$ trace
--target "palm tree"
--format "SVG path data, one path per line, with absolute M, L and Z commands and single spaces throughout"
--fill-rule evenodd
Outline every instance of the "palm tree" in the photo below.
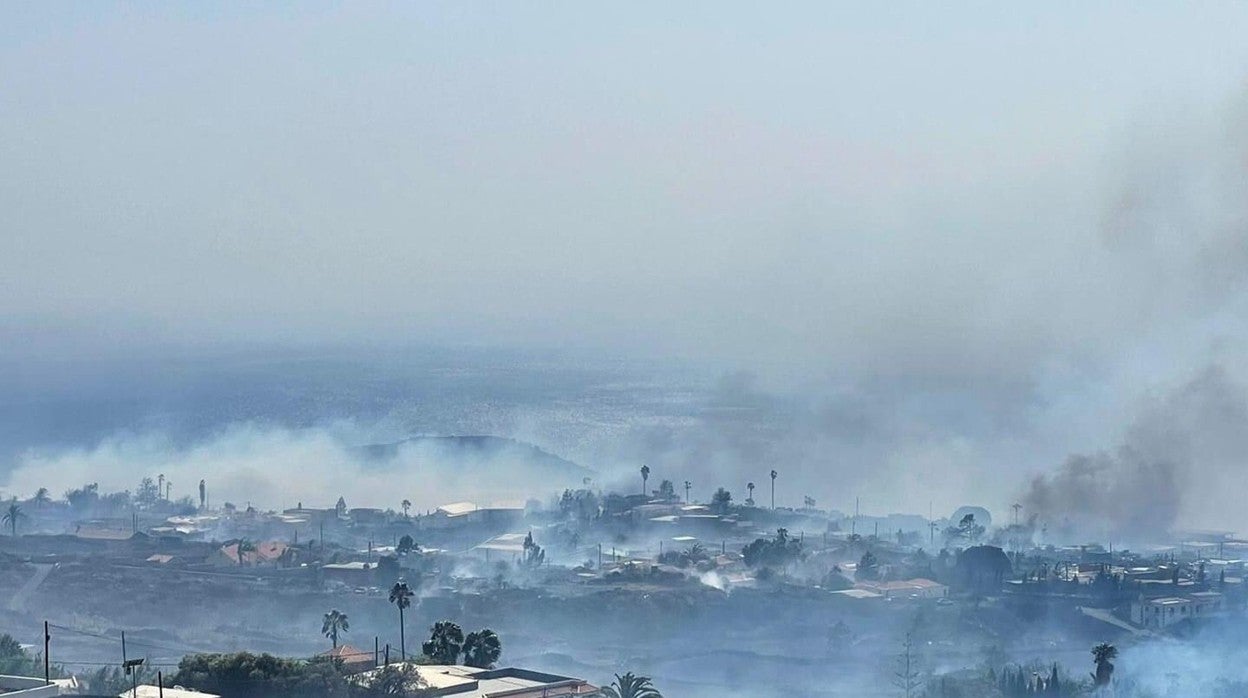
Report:
M 239 540 L 237 547 L 237 556 L 238 564 L 240 567 L 244 565 L 244 557 L 246 553 L 255 552 L 256 548 L 255 544 L 251 541 L 245 538 Z
M 396 552 L 401 555 L 405 555 L 411 552 L 419 550 L 419 546 L 414 540 L 410 534 L 404 534 L 399 540 L 396 547 Z
M 1100 643 L 1092 649 L 1096 670 L 1093 676 L 1095 686 L 1101 687 L 1109 684 L 1114 670 L 1113 659 L 1117 657 L 1118 652 L 1115 646 L 1109 643 Z
M 406 660 L 405 645 L 405 633 L 404 610 L 410 606 L 411 600 L 414 594 L 405 581 L 401 579 L 391 588 L 389 596 L 390 602 L 395 604 L 399 610 L 400 626 L 400 646 L 401 656 L 404 661 Z
M 752 494 L 755 488 L 755 484 L 752 482 L 747 482 L 747 488 L 749 492 L 748 505 L 753 506 L 754 502 Z
M 409 499 L 404 499 L 401 503 L 401 507 L 404 513 L 404 519 L 409 518 L 409 511 L 412 504 Z
M 20 506 L 17 503 L 16 497 L 14 497 L 7 508 L 2 520 L 2 522 L 10 527 L 12 536 L 17 537 L 17 527 L 19 520 L 26 517 Z
M 602 694 L 608 698 L 662 698 L 662 694 L 653 686 L 649 677 L 634 675 L 631 671 L 622 675 L 616 674 L 615 679 L 610 686 L 603 687 Z
M 35 494 L 33 498 L 36 508 L 40 508 L 51 501 L 49 490 L 45 487 L 40 487 Z
M 322 634 L 330 639 L 335 650 L 337 647 L 338 637 L 340 633 L 346 633 L 349 629 L 349 623 L 348 616 L 335 609 L 324 615 L 323 619 Z
M 438 664 L 455 664 L 465 643 L 465 638 L 462 630 L 459 625 L 451 621 L 439 621 L 432 626 L 430 640 L 422 645 L 422 653 Z
M 643 486 L 642 493 L 643 497 L 646 494 L 648 477 L 650 473 L 650 469 L 648 465 L 644 465 L 640 467 L 640 471 L 643 481 Z
M 771 507 L 774 511 L 775 507 L 775 481 L 778 475 L 777 471 L 773 469 L 770 473 L 771 483 Z
M 468 633 L 464 641 L 462 650 L 463 652 L 465 665 L 477 668 L 487 669 L 492 667 L 498 660 L 501 655 L 502 647 L 500 638 L 491 629 L 484 629 L 480 631 Z

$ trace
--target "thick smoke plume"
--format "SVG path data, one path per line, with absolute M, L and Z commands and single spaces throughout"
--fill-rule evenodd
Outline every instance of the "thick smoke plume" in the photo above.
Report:
M 1179 524 L 1210 523 L 1233 527 L 1243 522 L 1206 516 L 1211 512 L 1236 512 L 1221 485 L 1239 469 L 1248 444 L 1248 408 L 1244 388 L 1222 368 L 1215 365 L 1142 409 L 1115 452 L 1073 455 L 1055 472 L 1033 478 L 1021 502 L 1053 536 L 1062 541 L 1093 540 L 1138 541 L 1169 533 Z

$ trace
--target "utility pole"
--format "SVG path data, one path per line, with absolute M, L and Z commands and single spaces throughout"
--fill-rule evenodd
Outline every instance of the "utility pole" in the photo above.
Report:
M 374 662 L 375 667 L 379 665 L 380 656 L 379 645 L 379 637 L 375 636 Z
M 50 685 L 50 673 L 49 650 L 50 642 L 49 623 L 45 619 L 44 626 L 44 659 L 45 681 L 45 685 Z
M 137 659 L 132 661 L 127 658 L 125 638 L 125 632 L 122 630 L 121 635 L 123 658 L 123 670 L 132 677 L 132 689 L 131 698 L 137 698 L 137 667 L 142 664 L 143 659 Z
M 158 676 L 157 674 L 158 684 L 158 698 L 163 698 L 163 676 L 162 672 L 158 670 Z
M 691 482 L 687 480 L 684 481 L 684 486 L 686 494 L 686 504 L 688 505 L 690 502 L 690 496 Z
M 389 666 L 390 646 L 389 642 L 385 647 L 385 666 Z

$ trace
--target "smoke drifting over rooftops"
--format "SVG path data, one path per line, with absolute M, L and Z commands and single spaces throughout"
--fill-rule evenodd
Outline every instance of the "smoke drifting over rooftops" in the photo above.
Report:
M 1241 477 L 1248 450 L 1248 400 L 1244 385 L 1231 379 L 1221 367 L 1210 367 L 1183 385 L 1147 404 L 1132 424 L 1123 443 L 1113 452 L 1073 455 L 1054 472 L 1034 477 L 1021 502 L 1056 539 L 1064 542 L 1103 540 L 1134 542 L 1164 539 L 1184 519 L 1209 521 L 1210 513 L 1234 511 L 1236 497 L 1226 485 Z

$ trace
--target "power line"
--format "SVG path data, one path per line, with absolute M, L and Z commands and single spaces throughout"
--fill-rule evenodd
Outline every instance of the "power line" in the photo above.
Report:
M 119 638 L 76 628 L 49 623 L 49 627 L 68 632 L 112 642 L 120 642 Z M 177 648 L 165 646 L 154 643 L 128 639 L 129 644 L 180 654 L 190 654 L 197 653 L 193 650 L 189 650 L 184 648 Z

